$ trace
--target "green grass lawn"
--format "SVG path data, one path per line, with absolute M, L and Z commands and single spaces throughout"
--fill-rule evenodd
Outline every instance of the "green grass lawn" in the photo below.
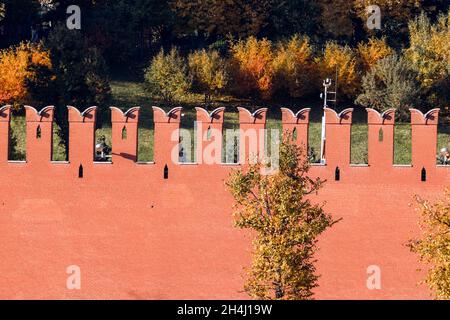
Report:
M 146 162 L 153 160 L 153 137 L 154 131 L 152 106 L 157 104 L 146 92 L 143 83 L 128 81 L 113 81 L 111 84 L 113 99 L 112 105 L 125 110 L 137 106 L 141 106 L 138 134 L 138 161 Z M 351 133 L 351 161 L 354 165 L 367 163 L 368 154 L 367 145 L 368 129 L 365 119 L 355 119 Z M 396 124 L 394 131 L 394 164 L 411 164 L 411 126 L 407 124 Z M 26 124 L 23 116 L 13 116 L 11 120 L 11 144 L 9 160 L 25 160 L 26 153 L 25 128 Z M 191 134 L 191 148 L 194 144 L 194 137 L 195 105 L 200 105 L 203 97 L 191 95 L 189 102 L 184 104 L 183 115 L 180 128 L 187 129 Z M 309 127 L 309 146 L 314 149 L 318 157 L 320 156 L 321 122 L 319 122 L 320 114 L 312 116 L 312 121 Z M 61 143 L 57 133 L 58 129 L 55 123 L 53 145 L 53 161 L 62 161 L 66 159 L 65 148 Z M 450 124 L 439 126 L 436 150 L 444 146 L 450 146 Z M 107 143 L 111 145 L 111 125 L 109 111 L 105 116 L 101 128 L 96 130 L 96 140 L 105 135 Z M 239 128 L 238 115 L 235 109 L 225 114 L 224 134 L 226 137 L 226 129 Z M 281 123 L 279 110 L 270 110 L 268 114 L 267 128 L 281 130 Z M 219 105 L 236 104 L 236 100 L 232 102 L 228 96 L 218 101 Z M 189 141 L 183 141 L 185 148 L 189 147 Z
M 153 160 L 153 139 L 154 127 L 153 122 L 152 99 L 146 92 L 142 83 L 127 81 L 113 81 L 111 84 L 113 99 L 113 105 L 124 110 L 137 106 L 141 107 L 138 130 L 138 161 L 147 162 Z M 109 138 L 107 140 L 110 144 L 111 129 L 106 127 L 105 129 L 97 129 L 96 136 L 103 135 Z

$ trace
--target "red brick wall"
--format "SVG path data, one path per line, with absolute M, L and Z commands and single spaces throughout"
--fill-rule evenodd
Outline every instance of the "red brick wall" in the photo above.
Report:
M 27 162 L 7 162 L 10 109 L 6 107 L 0 109 L 0 277 L 0 298 L 38 298 L 212 299 L 247 298 L 242 291 L 244 268 L 250 261 L 250 236 L 232 226 L 231 207 L 233 201 L 223 185 L 230 171 L 240 165 L 215 164 L 211 165 L 199 160 L 197 164 L 178 164 L 171 161 L 171 152 L 178 141 L 171 135 L 180 127 L 181 109 L 177 108 L 167 113 L 155 107 L 155 163 L 136 164 L 138 108 L 125 112 L 112 108 L 113 164 L 93 163 L 95 107 L 82 112 L 69 107 L 70 137 L 69 162 L 51 163 L 51 126 L 53 119 L 53 108 L 49 107 L 39 113 L 27 106 Z M 442 194 L 443 187 L 450 182 L 450 168 L 435 166 L 435 155 L 438 111 L 432 111 L 425 116 L 412 109 L 412 166 L 393 166 L 393 110 L 381 114 L 369 109 L 369 166 L 350 166 L 350 132 L 353 109 L 348 109 L 339 114 L 326 109 L 327 131 L 326 155 L 327 165 L 312 166 L 311 175 L 327 179 L 326 185 L 315 201 L 327 201 L 326 209 L 341 221 L 323 235 L 319 241 L 318 270 L 321 276 L 316 298 L 370 299 L 375 298 L 430 298 L 428 289 L 418 283 L 423 276 L 418 269 L 417 257 L 404 245 L 418 233 L 418 215 L 410 205 L 414 193 L 432 199 Z M 297 143 L 307 142 L 309 108 L 294 115 L 289 109 L 282 109 L 284 130 L 297 129 Z M 209 127 L 222 130 L 224 109 L 219 109 L 210 114 L 198 107 L 197 116 L 202 128 L 197 137 L 206 148 L 210 142 L 204 137 Z M 239 110 L 241 129 L 265 128 L 266 110 L 262 109 L 252 114 L 243 108 Z M 66 267 L 77 264 L 81 269 L 81 290 L 67 290 L 66 285 Z M 369 290 L 366 285 L 367 267 L 377 265 L 381 270 L 381 290 Z M 422 167 L 427 170 L 427 182 L 421 182 Z M 241 150 L 248 150 L 248 142 L 241 137 Z M 85 172 L 82 180 L 77 176 L 80 164 Z M 340 181 L 334 181 L 336 167 L 340 168 Z M 165 181 L 163 171 L 167 164 L 170 176 Z M 127 140 L 121 139 L 124 126 L 127 131 Z M 41 130 L 40 140 L 36 136 L 37 125 Z M 380 127 L 383 131 L 383 141 L 379 141 Z M 258 130 L 257 141 L 264 138 Z

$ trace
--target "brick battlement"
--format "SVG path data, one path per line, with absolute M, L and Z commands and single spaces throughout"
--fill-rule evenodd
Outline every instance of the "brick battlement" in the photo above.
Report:
M 389 169 L 393 168 L 395 109 L 390 109 L 381 114 L 373 109 L 366 109 L 368 113 L 368 167 Z M 26 140 L 27 150 L 26 163 L 36 165 L 51 162 L 54 113 L 54 108 L 50 106 L 38 111 L 32 107 L 26 105 Z M 93 163 L 94 156 L 96 107 L 91 107 L 82 112 L 74 107 L 68 107 L 69 135 L 69 165 L 79 166 L 79 162 L 88 165 Z M 440 109 L 433 109 L 424 115 L 419 110 L 411 109 L 412 147 L 412 167 L 429 169 L 436 168 L 436 150 L 438 115 Z M 137 159 L 139 107 L 130 109 L 124 113 L 116 107 L 111 107 L 113 157 L 112 166 L 132 165 Z M 333 109 L 326 109 L 326 136 L 325 157 L 328 166 L 350 167 L 350 137 L 353 109 L 349 108 L 338 114 Z M 178 107 L 166 112 L 160 108 L 153 106 L 155 127 L 154 140 L 155 164 L 170 163 L 172 150 L 176 148 L 179 142 L 176 136 L 179 132 L 182 108 Z M 238 108 L 241 143 L 240 149 L 242 154 L 239 163 L 244 165 L 249 155 L 249 138 L 245 135 L 248 130 L 254 130 L 257 135 L 259 149 L 263 149 L 267 109 L 259 109 L 252 113 L 244 108 Z M 202 108 L 197 108 L 197 123 L 201 124 L 201 130 L 196 137 L 200 152 L 207 146 L 211 139 L 206 139 L 206 131 L 211 130 L 222 133 L 225 107 L 209 112 Z M 282 108 L 282 123 L 283 131 L 295 132 L 297 143 L 307 145 L 310 108 L 300 110 L 296 115 L 290 109 Z M 10 123 L 11 110 L 8 105 L 0 109 L 0 164 L 7 162 L 9 139 L 8 135 Z M 215 137 L 219 141 L 221 150 L 222 137 Z M 122 136 L 125 130 L 127 137 Z
M 242 292 L 244 268 L 250 264 L 250 240 L 246 233 L 232 226 L 232 197 L 223 185 L 231 170 L 246 164 L 246 158 L 256 141 L 256 152 L 263 153 L 267 109 L 260 109 L 252 113 L 239 107 L 240 164 L 207 163 L 199 150 L 208 150 L 219 159 L 218 150 L 222 149 L 222 134 L 225 108 L 219 108 L 211 112 L 197 107 L 197 163 L 185 164 L 172 161 L 172 153 L 177 150 L 182 108 L 175 108 L 167 112 L 154 106 L 154 163 L 137 163 L 139 107 L 124 112 L 112 107 L 112 163 L 94 163 L 96 106 L 82 112 L 69 106 L 69 162 L 51 162 L 54 107 L 46 107 L 39 112 L 31 107 L 26 107 L 26 162 L 8 162 L 9 135 L 11 110 L 8 105 L 0 110 L 0 251 L 3 257 L 0 261 L 0 298 L 59 299 L 63 298 L 128 299 L 234 299 L 249 298 Z M 410 204 L 415 193 L 432 200 L 441 195 L 444 187 L 450 185 L 450 166 L 436 166 L 438 108 L 423 114 L 416 109 L 411 109 L 412 151 L 412 165 L 393 166 L 395 110 L 391 109 L 381 113 L 368 108 L 368 165 L 351 165 L 350 160 L 352 108 L 338 113 L 326 108 L 326 124 L 325 165 L 312 165 L 309 175 L 327 180 L 323 189 L 310 200 L 325 203 L 325 210 L 341 221 L 320 236 L 317 269 L 321 276 L 316 298 L 337 299 L 399 299 L 430 298 L 428 288 L 417 284 L 422 278 L 416 256 L 404 245 L 419 233 L 418 225 L 419 217 Z M 295 113 L 286 108 L 282 108 L 282 130 L 294 133 L 298 144 L 308 143 L 309 108 Z M 81 268 L 82 290 L 66 289 L 66 270 L 72 264 Z M 374 265 L 381 269 L 382 290 L 370 290 L 366 284 L 368 267 Z M 217 133 L 208 138 L 209 129 Z M 213 143 L 220 147 L 210 150 Z

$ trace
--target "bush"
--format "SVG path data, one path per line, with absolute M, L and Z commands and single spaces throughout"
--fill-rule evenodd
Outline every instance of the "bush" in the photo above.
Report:
M 165 54 L 163 49 L 153 58 L 149 67 L 145 71 L 145 79 L 148 89 L 153 96 L 160 98 L 165 102 L 171 104 L 182 99 L 191 87 L 191 80 L 189 76 L 185 59 L 180 55 L 177 48 L 172 48 L 169 54 Z
M 362 85 L 363 93 L 358 96 L 355 102 L 365 107 L 373 108 L 379 111 L 383 111 L 390 108 L 397 108 L 397 116 L 401 119 L 407 118 L 408 114 L 408 107 L 418 107 L 420 103 L 419 91 L 420 87 L 416 79 L 417 73 L 410 69 L 406 61 L 396 55 L 392 55 L 378 61 L 368 73 L 363 78 Z
M 239 41 L 231 45 L 232 59 L 231 63 L 232 67 L 233 76 L 236 86 L 232 89 L 238 96 L 250 96 L 254 98 L 258 96 L 264 99 L 270 99 L 273 89 L 273 63 L 272 43 L 266 39 L 259 40 L 254 37 L 250 37 L 245 40 Z
M 314 88 L 315 81 L 311 79 L 315 76 L 314 69 L 314 62 L 312 58 L 312 49 L 308 38 L 295 35 L 287 42 L 281 42 L 278 46 L 273 63 L 273 67 L 275 75 L 274 86 L 275 90 L 283 93 L 287 92 L 290 96 L 295 98 L 304 96 L 310 93 Z
M 35 45 L 24 42 L 15 47 L 4 50 L 0 52 L 0 105 L 7 104 L 13 104 L 16 108 L 23 104 L 39 104 L 47 103 L 40 98 L 45 95 L 50 87 L 53 79 L 52 69 L 52 65 L 49 52 L 43 49 L 42 45 Z
M 205 102 L 209 102 L 211 94 L 216 94 L 222 91 L 226 86 L 228 82 L 228 74 L 226 66 L 226 61 L 220 55 L 218 51 L 214 50 L 209 51 L 201 50 L 190 54 L 188 58 L 189 67 L 189 71 L 193 81 L 193 89 L 205 95 Z
M 345 98 L 353 98 L 360 88 L 360 77 L 357 71 L 357 58 L 352 49 L 348 46 L 341 46 L 333 42 L 327 42 L 324 53 L 321 58 L 316 58 L 316 62 L 318 63 L 319 67 L 320 80 L 327 79 L 325 78 L 335 79 L 337 73 L 338 82 L 337 85 L 337 91 L 338 97 L 342 96 Z

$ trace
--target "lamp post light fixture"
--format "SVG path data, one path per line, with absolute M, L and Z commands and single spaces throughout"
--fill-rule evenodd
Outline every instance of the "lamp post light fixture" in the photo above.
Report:
M 326 115 L 325 110 L 328 106 L 328 102 L 336 102 L 336 95 L 336 91 L 328 91 L 332 83 L 331 79 L 327 78 L 323 81 L 324 91 L 324 93 L 321 93 L 320 96 L 323 100 L 323 105 L 324 113 L 322 117 L 322 122 L 321 143 L 321 155 L 320 160 L 321 164 L 326 164 L 325 154 L 326 142 Z M 333 100 L 329 100 L 328 98 L 328 94 L 333 94 L 335 95 L 335 99 Z

